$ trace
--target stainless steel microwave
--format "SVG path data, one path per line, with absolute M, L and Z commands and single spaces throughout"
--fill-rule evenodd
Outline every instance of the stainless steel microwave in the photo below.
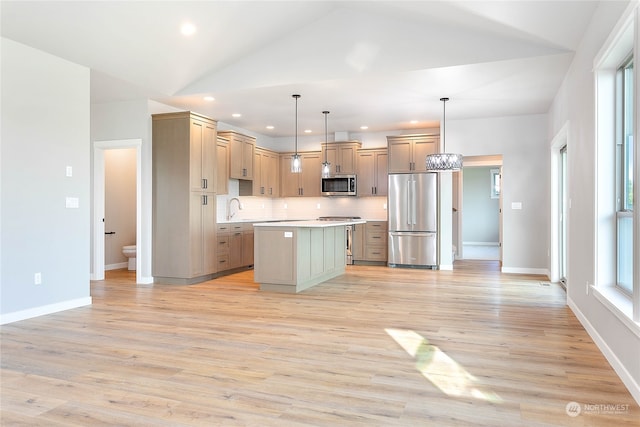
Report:
M 321 192 L 323 196 L 356 196 L 357 192 L 356 175 L 337 175 L 329 178 L 321 178 Z

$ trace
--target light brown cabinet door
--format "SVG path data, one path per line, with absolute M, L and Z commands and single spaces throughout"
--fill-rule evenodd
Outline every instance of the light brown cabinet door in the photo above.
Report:
M 218 140 L 216 148 L 216 182 L 217 194 L 221 195 L 229 193 L 228 186 L 229 173 L 228 168 L 228 155 L 229 151 L 227 142 Z
M 380 196 L 386 196 L 388 193 L 388 155 L 386 150 L 375 153 L 375 195 Z
M 281 158 L 280 167 L 281 173 L 280 177 L 281 177 L 280 193 L 282 197 L 296 197 L 301 195 L 300 192 L 301 188 L 300 183 L 300 175 L 292 173 L 290 169 L 292 155 L 282 155 Z
M 338 146 L 339 160 L 339 174 L 356 174 L 356 157 L 357 145 L 352 143 L 347 144 L 342 144 Z
M 321 194 L 321 163 L 322 163 L 319 152 L 317 153 L 306 153 L 302 155 L 302 172 L 301 176 L 302 182 L 302 196 L 309 197 L 319 197 Z
M 263 179 L 263 169 L 262 165 L 264 158 L 264 156 L 260 150 L 255 150 L 253 166 L 253 170 L 255 174 L 255 178 L 253 179 L 252 192 L 252 196 L 265 196 L 265 189 Z
M 357 188 L 357 192 L 359 196 L 371 196 L 375 194 L 375 188 L 376 184 L 375 181 L 376 177 L 375 168 L 375 153 L 371 151 L 358 152 Z
M 394 173 L 411 172 L 413 164 L 412 159 L 412 140 L 400 140 L 398 141 L 390 141 L 388 145 L 388 159 L 389 165 L 388 167 L 389 173 Z
M 273 197 L 279 197 L 279 156 L 274 153 L 270 153 L 266 159 L 266 163 L 263 172 L 267 179 L 266 196 Z
M 242 266 L 250 266 L 254 264 L 254 235 L 253 231 L 244 231 L 242 237 Z
M 415 139 L 413 142 L 414 171 L 419 172 L 426 172 L 426 159 L 427 155 L 433 154 L 438 151 L 437 142 L 437 138 L 427 138 L 423 139 Z
M 242 255 L 243 237 L 241 231 L 237 231 L 231 233 L 229 237 L 229 268 L 233 269 L 241 266 L 243 258 Z

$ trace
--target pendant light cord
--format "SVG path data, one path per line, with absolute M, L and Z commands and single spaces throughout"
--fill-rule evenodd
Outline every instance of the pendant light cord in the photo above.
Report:
M 297 156 L 298 138 L 298 99 L 302 96 L 298 94 L 295 94 L 291 96 L 296 99 L 295 100 L 295 153 Z
M 328 118 L 329 111 L 324 111 L 322 112 L 325 116 L 325 160 L 325 165 L 327 162 L 327 156 L 328 140 L 327 121 L 327 116 Z
M 446 153 L 446 102 L 450 99 L 447 97 L 444 97 L 439 100 L 443 102 L 443 115 L 442 132 L 443 152 Z

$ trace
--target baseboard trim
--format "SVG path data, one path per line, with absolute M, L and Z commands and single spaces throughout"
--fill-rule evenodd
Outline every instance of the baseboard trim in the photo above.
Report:
M 105 271 L 108 270 L 113 270 L 117 269 L 128 268 L 128 262 L 120 262 L 122 263 L 117 263 L 105 265 Z
M 499 242 L 463 242 L 463 246 L 499 246 Z
M 42 306 L 0 315 L 0 325 L 8 324 L 19 321 L 68 310 L 85 306 L 92 304 L 92 297 L 83 297 L 85 298 L 80 298 Z
M 637 403 L 640 405 L 640 386 L 630 374 L 626 368 L 620 361 L 616 355 L 607 344 L 605 340 L 599 335 L 597 331 L 592 325 L 584 314 L 580 310 L 571 298 L 567 297 L 567 304 L 572 311 L 576 316 L 589 335 L 603 354 L 616 373 L 628 390 Z
M 524 268 L 506 267 L 502 267 L 501 272 L 503 273 L 526 274 L 543 275 L 548 276 L 548 270 L 543 268 Z

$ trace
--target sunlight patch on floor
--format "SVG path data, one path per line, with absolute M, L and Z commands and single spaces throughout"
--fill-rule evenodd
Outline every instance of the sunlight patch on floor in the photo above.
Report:
M 470 397 L 496 403 L 502 402 L 501 398 L 495 393 L 480 387 L 478 379 L 471 374 L 462 366 L 435 345 L 431 345 L 424 337 L 413 331 L 388 328 L 384 330 L 411 356 L 415 358 L 417 370 L 436 387 L 449 396 L 456 397 Z

